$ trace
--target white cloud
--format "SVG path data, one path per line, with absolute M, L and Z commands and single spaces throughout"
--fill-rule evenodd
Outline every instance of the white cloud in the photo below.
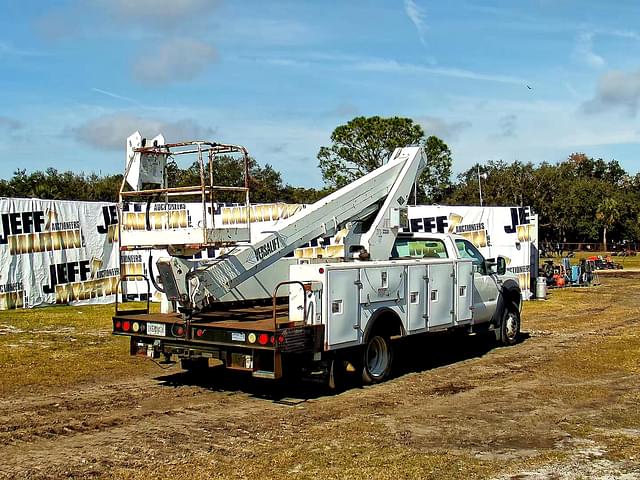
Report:
M 0 116 L 0 129 L 7 130 L 11 132 L 16 132 L 14 131 L 20 130 L 24 128 L 24 124 L 20 121 L 14 118 L 6 116 Z
M 159 26 L 159 22 L 164 27 L 178 24 L 183 21 L 193 19 L 211 14 L 216 2 L 207 0 L 94 0 L 94 6 L 106 12 L 119 20 L 137 24 L 142 23 Z
M 72 0 L 63 7 L 51 9 L 36 17 L 34 23 L 36 31 L 48 38 L 55 39 L 69 38 L 80 34 L 89 36 L 105 28 L 120 35 L 125 34 L 125 28 L 134 29 L 142 29 L 165 32 L 169 30 L 176 31 L 189 31 L 195 23 L 200 23 L 204 19 L 212 17 L 216 11 L 218 1 L 203 0 Z
M 322 113 L 323 116 L 332 117 L 349 117 L 351 118 L 356 116 L 359 114 L 360 110 L 357 105 L 351 102 L 347 101 L 338 104 L 333 108 Z
M 605 73 L 600 77 L 596 94 L 594 98 L 583 104 L 582 109 L 587 113 L 597 113 L 613 109 L 626 109 L 631 116 L 635 116 L 640 105 L 640 70 L 634 72 L 612 71 Z
M 159 45 L 154 55 L 144 55 L 133 64 L 133 72 L 136 79 L 142 83 L 153 85 L 160 85 L 191 80 L 212 63 L 217 60 L 217 52 L 211 45 L 196 40 L 180 38 L 167 40 L 164 44 Z
M 517 120 L 517 116 L 514 114 L 508 114 L 499 118 L 498 122 L 500 130 L 498 136 L 503 137 L 512 137 L 516 134 Z
M 467 121 L 457 121 L 449 122 L 439 117 L 429 116 L 424 116 L 416 119 L 419 124 L 421 124 L 424 129 L 427 136 L 434 135 L 444 140 L 450 141 L 451 140 L 457 140 L 461 131 L 471 127 L 471 122 Z
M 103 150 L 120 150 L 124 151 L 126 138 L 134 132 L 139 131 L 145 136 L 151 138 L 160 133 L 164 134 L 166 141 L 171 142 L 199 139 L 210 139 L 215 133 L 215 129 L 203 126 L 191 119 L 184 119 L 171 122 L 143 117 L 127 112 L 104 115 L 91 119 L 76 127 L 68 128 L 64 134 L 70 134 L 78 141 Z
M 123 96 L 109 91 L 94 87 L 90 90 L 112 98 L 125 101 L 131 103 L 138 103 L 137 101 L 129 97 Z
M 640 34 L 634 31 L 626 30 L 619 30 L 615 29 L 611 30 L 606 30 L 596 29 L 595 32 L 599 34 L 608 35 L 616 37 L 634 40 L 640 40 Z
M 414 0 L 404 0 L 404 8 L 405 12 L 416 28 L 419 38 L 422 44 L 426 46 L 425 37 L 425 33 L 427 29 L 425 22 L 425 14 L 423 10 L 418 6 Z
M 383 72 L 405 74 L 428 74 L 484 81 L 523 85 L 527 84 L 525 80 L 517 77 L 495 74 L 487 74 L 463 69 L 448 67 L 433 67 L 416 64 L 403 64 L 393 60 L 375 60 L 359 62 L 353 65 L 354 69 L 365 71 Z
M 583 32 L 578 35 L 574 51 L 574 57 L 580 62 L 594 68 L 601 68 L 605 66 L 606 62 L 603 57 L 597 54 L 593 50 L 593 46 L 594 32 Z
M 28 57 L 32 57 L 43 56 L 44 54 L 39 52 L 17 48 L 10 44 L 4 42 L 0 42 L 0 57 L 5 56 Z

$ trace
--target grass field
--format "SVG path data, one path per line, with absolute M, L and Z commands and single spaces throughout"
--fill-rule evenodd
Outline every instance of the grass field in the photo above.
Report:
M 611 257 L 614 262 L 622 265 L 626 269 L 640 269 L 640 255 L 634 255 L 630 256 L 613 256 Z M 580 259 L 586 258 L 592 256 L 601 256 L 605 259 L 611 253 L 605 252 L 590 252 L 582 251 L 580 252 L 576 252 L 574 257 L 571 258 L 571 264 L 575 265 L 579 264 Z M 553 256 L 555 257 L 548 257 L 540 258 L 540 266 L 547 260 L 552 260 L 556 263 L 560 263 L 561 257 Z
M 404 359 L 397 377 L 383 384 L 364 388 L 355 385 L 334 393 L 298 385 L 293 387 L 256 385 L 247 380 L 199 379 L 175 369 L 167 373 L 148 361 L 129 357 L 127 340 L 110 335 L 112 306 L 48 308 L 0 313 L 0 478 L 276 478 L 280 479 L 317 478 L 547 479 L 640 478 L 640 285 L 640 274 L 620 273 L 602 279 L 602 286 L 552 291 L 547 301 L 525 302 L 523 314 L 524 341 L 514 347 L 496 348 L 476 337 L 429 340 L 418 348 L 403 343 L 397 354 Z M 300 403 L 282 404 L 280 398 L 296 394 Z
M 118 378 L 142 370 L 152 371 L 151 363 L 128 357 L 128 339 L 111 336 L 111 318 L 114 309 L 113 305 L 66 307 L 65 306 L 6 311 L 0 312 L 0 395 L 26 389 L 31 392 L 53 388 L 63 388 L 77 383 Z

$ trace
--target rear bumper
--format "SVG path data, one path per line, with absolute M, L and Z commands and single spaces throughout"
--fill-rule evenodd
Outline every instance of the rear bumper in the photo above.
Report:
M 282 377 L 282 364 L 283 358 L 297 357 L 312 360 L 316 354 L 324 350 L 324 326 L 285 326 L 276 329 L 254 328 L 259 326 L 247 322 L 246 328 L 221 328 L 211 324 L 203 325 L 193 323 L 187 326 L 183 320 L 176 318 L 172 322 L 164 322 L 164 335 L 151 335 L 148 330 L 161 333 L 163 329 L 149 324 L 159 323 L 139 318 L 128 318 L 119 316 L 113 318 L 113 335 L 130 337 L 130 355 L 163 358 L 168 361 L 217 359 L 219 364 L 229 369 L 250 372 L 256 377 L 276 379 Z M 125 328 L 124 321 L 129 322 Z

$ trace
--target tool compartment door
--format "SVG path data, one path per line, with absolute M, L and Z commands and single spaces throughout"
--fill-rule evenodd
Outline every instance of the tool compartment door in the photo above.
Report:
M 337 345 L 357 341 L 360 321 L 360 306 L 358 300 L 359 268 L 332 270 L 328 272 L 327 327 L 327 340 L 329 346 Z
M 428 327 L 430 329 L 444 328 L 453 325 L 454 305 L 454 286 L 453 277 L 454 267 L 453 263 L 444 263 L 440 264 L 433 264 L 428 266 Z
M 456 309 L 456 323 L 468 323 L 472 318 L 473 296 L 474 274 L 472 260 L 463 260 L 456 263 L 456 278 L 455 287 Z
M 408 330 L 412 333 L 416 333 L 426 328 L 428 315 L 427 288 L 427 266 L 424 265 L 416 266 L 409 265 L 408 268 L 408 294 L 407 298 L 408 318 Z
M 360 303 L 365 304 L 388 301 L 401 300 L 405 297 L 405 266 L 389 266 L 369 267 L 361 268 L 360 280 L 362 283 L 362 288 L 360 291 Z

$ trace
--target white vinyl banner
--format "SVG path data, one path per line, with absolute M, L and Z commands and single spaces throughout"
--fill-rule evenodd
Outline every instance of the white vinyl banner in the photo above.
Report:
M 123 282 L 123 292 L 127 299 L 145 299 L 149 293 L 154 300 L 159 300 L 158 292 L 139 276 L 150 278 L 157 273 L 153 266 L 158 258 L 169 255 L 163 250 L 125 251 L 119 259 L 118 228 L 119 219 L 116 204 L 109 203 L 0 198 L 0 310 L 31 307 L 44 305 L 114 303 L 120 275 L 129 275 L 130 281 Z M 531 281 L 537 272 L 537 218 L 528 207 L 475 207 L 409 206 L 409 231 L 458 233 L 470 239 L 488 259 L 500 255 L 507 258 L 508 270 L 518 275 L 524 298 L 529 298 Z M 178 230 L 202 226 L 203 204 L 125 204 L 122 214 L 122 228 L 129 230 Z M 279 223 L 306 206 L 279 203 L 244 206 L 214 205 L 213 210 L 207 205 L 208 225 L 227 226 L 246 225 L 248 215 L 251 222 L 251 242 L 257 241 L 276 229 Z M 212 258 L 220 252 L 208 249 L 197 256 Z
M 529 299 L 537 274 L 538 242 L 538 218 L 529 207 L 484 207 L 462 206 L 416 206 L 408 208 L 409 230 L 413 232 L 446 233 L 461 234 L 472 242 L 486 258 L 505 257 L 507 262 L 507 270 L 518 275 L 519 283 L 523 299 Z
M 119 276 L 118 245 L 107 231 L 101 231 L 105 210 L 109 210 L 110 204 L 83 202 L 0 198 L 0 310 L 42 305 L 108 303 L 114 302 Z
M 116 203 L 62 201 L 12 198 L 0 198 L 0 310 L 50 305 L 113 303 L 121 274 L 129 277 L 122 284 L 123 295 L 130 300 L 144 300 L 150 294 L 153 300 L 160 300 L 158 292 L 142 278 L 157 274 L 153 266 L 157 258 L 169 256 L 165 250 L 134 250 L 123 252 L 120 260 L 118 238 L 119 219 Z M 149 214 L 145 204 L 130 204 L 123 207 L 123 229 L 146 230 L 179 229 L 202 225 L 203 212 L 202 203 L 154 203 L 149 206 Z M 249 210 L 244 206 L 229 206 L 215 204 L 213 211 L 213 225 L 246 225 L 248 214 L 251 220 L 251 240 L 255 242 L 277 227 L 278 223 L 300 210 L 303 205 L 272 204 L 252 205 Z M 197 257 L 211 258 L 219 253 L 212 249 L 199 253 Z

